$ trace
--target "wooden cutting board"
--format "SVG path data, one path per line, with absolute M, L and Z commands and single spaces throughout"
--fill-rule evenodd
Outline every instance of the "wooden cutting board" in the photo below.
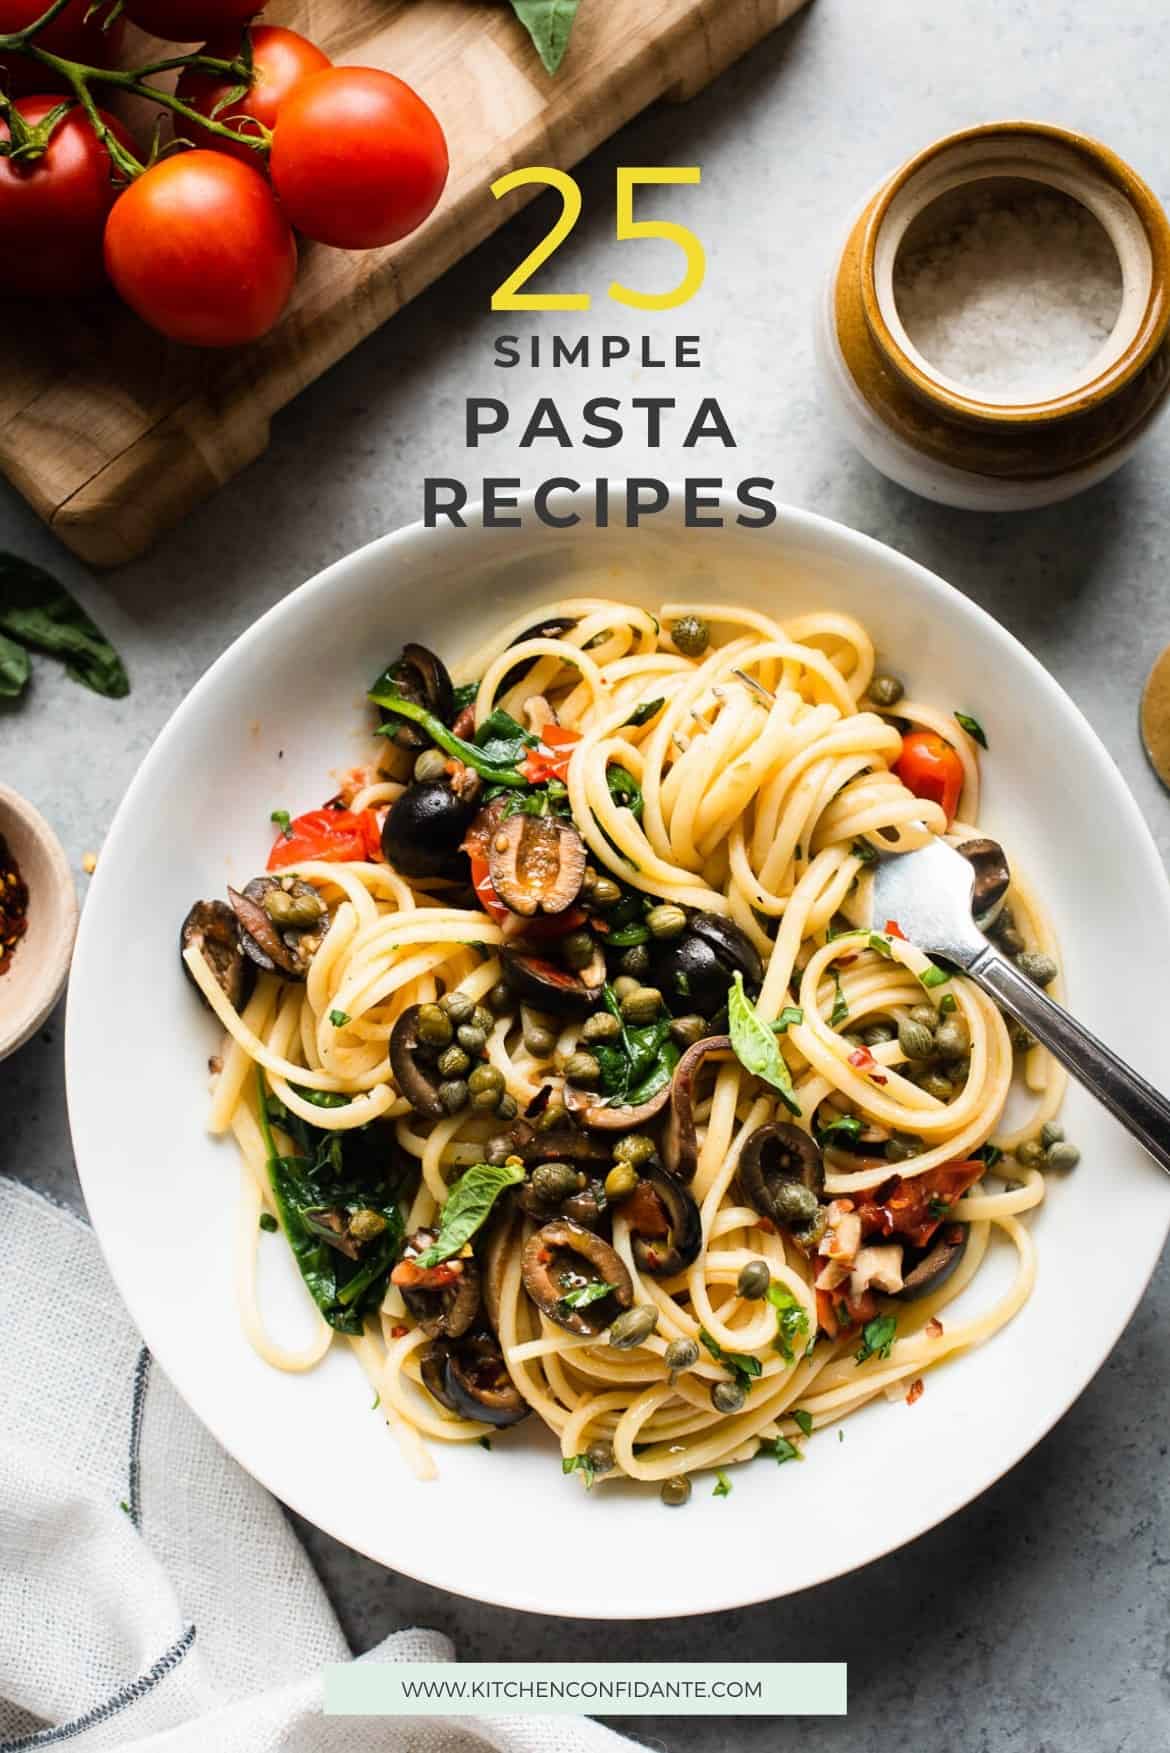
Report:
M 278 327 L 254 347 L 214 354 L 167 344 L 111 298 L 80 306 L 23 309 L 0 333 L 0 470 L 72 550 L 96 567 L 113 567 L 143 552 L 157 536 L 266 449 L 271 415 L 498 227 L 535 188 L 497 202 L 488 185 L 505 170 L 534 163 L 569 168 L 657 98 L 689 98 L 803 4 L 805 0 L 584 0 L 560 74 L 550 78 L 509 7 L 491 0 L 291 0 L 269 7 L 266 18 L 300 28 L 339 62 L 384 67 L 418 87 L 448 134 L 452 171 L 441 205 L 421 229 L 391 249 L 356 254 L 303 244 L 297 290 Z

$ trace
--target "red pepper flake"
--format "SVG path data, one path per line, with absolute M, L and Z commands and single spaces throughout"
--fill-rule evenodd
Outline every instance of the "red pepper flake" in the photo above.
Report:
M 933 1339 L 941 1338 L 944 1332 L 943 1323 L 936 1317 L 932 1317 L 927 1323 L 924 1330 L 929 1337 Z
M 405 1336 L 409 1330 L 407 1326 L 403 1324 L 396 1324 L 391 1327 L 391 1337 L 394 1339 L 399 1339 Z
M 0 976 L 8 970 L 18 942 L 26 934 L 29 891 L 5 838 L 0 834 Z
M 886 935 L 897 938 L 903 941 L 907 941 L 904 933 L 896 920 L 887 920 L 884 928 Z
M 913 1406 L 922 1395 L 924 1391 L 924 1382 L 922 1378 L 917 1378 L 910 1386 L 905 1398 L 907 1406 Z
M 856 1049 L 848 1057 L 848 1062 L 856 1068 L 866 1074 L 873 1083 L 880 1085 L 888 1084 L 888 1077 L 879 1071 L 876 1061 L 868 1048 L 863 1046 Z

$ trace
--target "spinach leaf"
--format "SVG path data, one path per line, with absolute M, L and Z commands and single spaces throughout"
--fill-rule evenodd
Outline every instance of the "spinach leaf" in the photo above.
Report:
M 612 799 L 618 807 L 628 808 L 637 820 L 641 821 L 644 805 L 643 795 L 640 787 L 628 770 L 619 764 L 612 764 L 607 767 L 606 777 Z
M 442 1211 L 437 1240 L 418 1257 L 416 1264 L 423 1269 L 439 1264 L 461 1250 L 487 1219 L 500 1192 L 525 1180 L 523 1164 L 514 1162 L 497 1165 L 482 1163 L 472 1165 L 452 1187 L 449 1198 Z
M 512 761 L 495 760 L 476 744 L 455 735 L 433 714 L 401 693 L 393 682 L 382 677 L 369 696 L 374 704 L 420 725 L 438 747 L 497 785 L 525 788 L 528 782 Z M 396 727 L 392 722 L 381 726 L 375 734 L 394 736 Z
M 129 693 L 129 681 L 120 657 L 78 602 L 40 567 L 6 553 L 0 553 L 0 632 L 23 645 L 64 660 L 69 676 L 103 696 L 119 699 Z M 10 657 L 3 664 L 10 677 L 15 674 Z
M 665 697 L 659 697 L 639 705 L 624 722 L 622 728 L 643 726 L 653 718 L 665 703 Z
M 679 1050 L 670 1038 L 670 1020 L 667 1016 L 647 1025 L 632 1027 L 623 1022 L 618 1001 L 609 984 L 604 988 L 604 1003 L 621 1025 L 621 1033 L 616 1044 L 598 1044 L 593 1050 L 601 1068 L 602 1089 L 613 1106 L 637 1106 L 651 1099 L 671 1078 L 680 1056 Z
M 580 0 L 511 0 L 514 11 L 529 33 L 544 65 L 549 73 L 556 73 L 564 57 Z
M 478 680 L 457 686 L 454 690 L 454 702 L 457 713 L 475 704 L 478 694 L 480 684 Z
M 267 1094 L 262 1070 L 258 1067 L 259 1117 L 266 1150 L 268 1178 L 281 1225 L 303 1279 L 324 1319 L 337 1330 L 353 1335 L 363 1332 L 365 1318 L 381 1301 L 403 1240 L 404 1224 L 394 1188 L 385 1174 L 386 1149 L 369 1147 L 366 1127 L 343 1134 L 323 1132 L 308 1126 Z M 347 1256 L 325 1238 L 334 1231 L 327 1220 L 332 1215 L 343 1222 L 359 1210 L 378 1212 L 386 1226 L 356 1260 Z M 278 1155 L 271 1127 L 273 1118 L 287 1131 L 297 1145 L 297 1155 Z
M 787 1108 L 794 1116 L 799 1117 L 801 1110 L 795 1096 L 790 1074 L 770 1027 L 762 1021 L 744 989 L 742 975 L 737 969 L 728 1001 L 729 1027 L 733 1050 L 744 1067 L 777 1090 Z
M 0 633 L 0 698 L 14 698 L 20 695 L 27 683 L 30 671 L 30 666 L 27 650 Z

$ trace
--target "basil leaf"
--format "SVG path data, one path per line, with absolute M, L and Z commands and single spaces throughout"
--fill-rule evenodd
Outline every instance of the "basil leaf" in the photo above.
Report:
M 863 839 L 854 839 L 850 851 L 865 864 L 876 863 L 879 855 L 871 843 Z
M 457 713 L 474 704 L 477 700 L 480 684 L 479 680 L 457 686 L 454 690 L 454 702 Z
M 786 1005 L 776 1020 L 771 1026 L 775 1034 L 784 1034 L 789 1027 L 804 1024 L 804 1013 L 802 1008 L 796 1006 Z
M 777 1313 L 777 1335 L 773 1343 L 774 1349 L 788 1362 L 794 1361 L 793 1342 L 806 1334 L 808 1330 L 808 1320 L 806 1312 L 787 1287 L 774 1280 L 767 1290 L 767 1300 Z
M 882 1315 L 875 1318 L 866 1324 L 863 1330 L 862 1343 L 856 1354 L 856 1361 L 859 1366 L 872 1356 L 882 1359 L 888 1358 L 896 1335 L 896 1318 L 891 1315 Z
M 641 821 L 644 804 L 643 795 L 640 787 L 628 770 L 619 764 L 612 764 L 607 767 L 606 776 L 610 793 L 616 805 L 621 808 L 628 808 L 637 820 Z
M 725 1498 L 731 1494 L 732 1488 L 732 1483 L 723 1469 L 717 1469 L 717 1482 L 711 1495 L 718 1498 Z
M 780 1463 L 801 1459 L 799 1448 L 784 1437 L 778 1436 L 771 1445 L 763 1445 L 759 1453 L 775 1460 Z
M 622 728 L 635 727 L 640 727 L 644 725 L 655 716 L 665 703 L 665 697 L 660 697 L 653 700 L 640 704 L 624 722 Z
M 15 698 L 21 694 L 27 683 L 30 672 L 30 664 L 27 650 L 0 633 L 0 698 Z
M 492 1164 L 480 1163 L 471 1166 L 453 1186 L 442 1211 L 439 1232 L 435 1243 L 418 1256 L 416 1264 L 425 1269 L 440 1263 L 459 1251 L 480 1228 L 489 1215 L 500 1193 L 525 1179 L 524 1165 L 517 1163 Z
M 566 51 L 580 0 L 511 0 L 515 13 L 528 32 L 547 71 L 552 75 L 557 72 Z
M 474 741 L 488 759 L 494 762 L 516 765 L 523 761 L 527 751 L 537 746 L 538 739 L 502 709 L 497 707 L 476 731 Z
M 951 975 L 937 965 L 932 963 L 917 976 L 924 988 L 930 989 L 949 981 Z
M 270 812 L 270 821 L 279 827 L 286 840 L 291 838 L 291 816 L 287 810 L 277 809 Z
M 615 1286 L 604 1281 L 592 1281 L 568 1292 L 557 1300 L 567 1309 L 580 1309 L 603 1299 L 614 1291 Z
M 499 785 L 526 788 L 529 783 L 512 761 L 497 761 L 477 745 L 455 735 L 436 716 L 401 693 L 393 683 L 383 677 L 368 696 L 374 704 L 419 724 L 437 746 L 481 775 Z M 381 726 L 375 734 L 394 736 L 396 727 L 392 723 Z
M 348 1106 L 352 1098 L 339 1092 L 319 1090 L 293 1085 L 293 1090 L 304 1100 L 318 1107 L 332 1109 Z
M 613 930 L 605 940 L 606 947 L 621 948 L 633 947 L 648 942 L 651 934 L 646 926 L 636 923 L 632 923 Z
M 729 1030 L 734 1052 L 744 1067 L 777 1090 L 789 1111 L 798 1118 L 801 1114 L 787 1066 L 781 1054 L 772 1030 L 762 1021 L 745 991 L 741 972 L 736 970 L 728 1002 Z
M 868 947 L 885 959 L 892 959 L 893 954 L 891 942 L 888 936 L 879 932 L 870 932 L 868 938 Z
M 805 1409 L 795 1408 L 791 1414 L 792 1418 L 805 1437 L 811 1436 L 813 1429 L 813 1415 Z
M 129 694 L 129 681 L 120 657 L 78 602 L 40 567 L 6 553 L 0 553 L 0 631 L 23 644 L 63 660 L 70 677 L 106 697 L 119 698 Z
M 760 1360 L 748 1354 L 740 1354 L 724 1350 L 704 1328 L 700 1328 L 699 1338 L 712 1357 L 726 1368 L 746 1391 L 750 1390 L 753 1380 L 762 1374 L 762 1366 Z
M 989 746 L 985 731 L 979 721 L 972 716 L 963 712 L 955 711 L 954 716 L 962 729 L 983 749 L 987 750 Z
M 830 1141 L 837 1136 L 855 1140 L 859 1137 L 862 1130 L 862 1124 L 856 1115 L 846 1114 L 838 1117 L 824 1127 L 817 1129 L 818 1142 Z
M 849 1008 L 843 993 L 839 972 L 834 968 L 832 975 L 835 987 L 835 998 L 829 1020 L 830 1026 L 836 1028 L 850 1016 Z
M 562 1473 L 568 1475 L 576 1471 L 580 1471 L 584 1477 L 586 1488 L 591 1490 L 595 1481 L 596 1469 L 593 1461 L 587 1453 L 584 1453 L 562 1458 Z

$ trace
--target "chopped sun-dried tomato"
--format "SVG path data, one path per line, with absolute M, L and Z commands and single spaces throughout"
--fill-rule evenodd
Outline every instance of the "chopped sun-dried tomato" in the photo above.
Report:
M 554 778 L 564 782 L 567 778 L 572 753 L 581 739 L 578 731 L 551 722 L 540 728 L 540 744 L 529 752 L 520 769 L 531 784 L 543 784 Z
M 899 1235 L 918 1248 L 925 1247 L 947 1215 L 950 1208 L 987 1170 L 981 1158 L 965 1161 L 943 1164 L 918 1176 L 895 1178 L 859 1198 L 857 1207 L 864 1235 Z
M 421 1268 L 411 1259 L 403 1259 L 395 1267 L 391 1275 L 391 1282 L 401 1287 L 411 1289 L 436 1290 L 447 1288 L 461 1276 L 463 1269 L 461 1263 L 457 1260 L 437 1263 L 434 1267 Z

